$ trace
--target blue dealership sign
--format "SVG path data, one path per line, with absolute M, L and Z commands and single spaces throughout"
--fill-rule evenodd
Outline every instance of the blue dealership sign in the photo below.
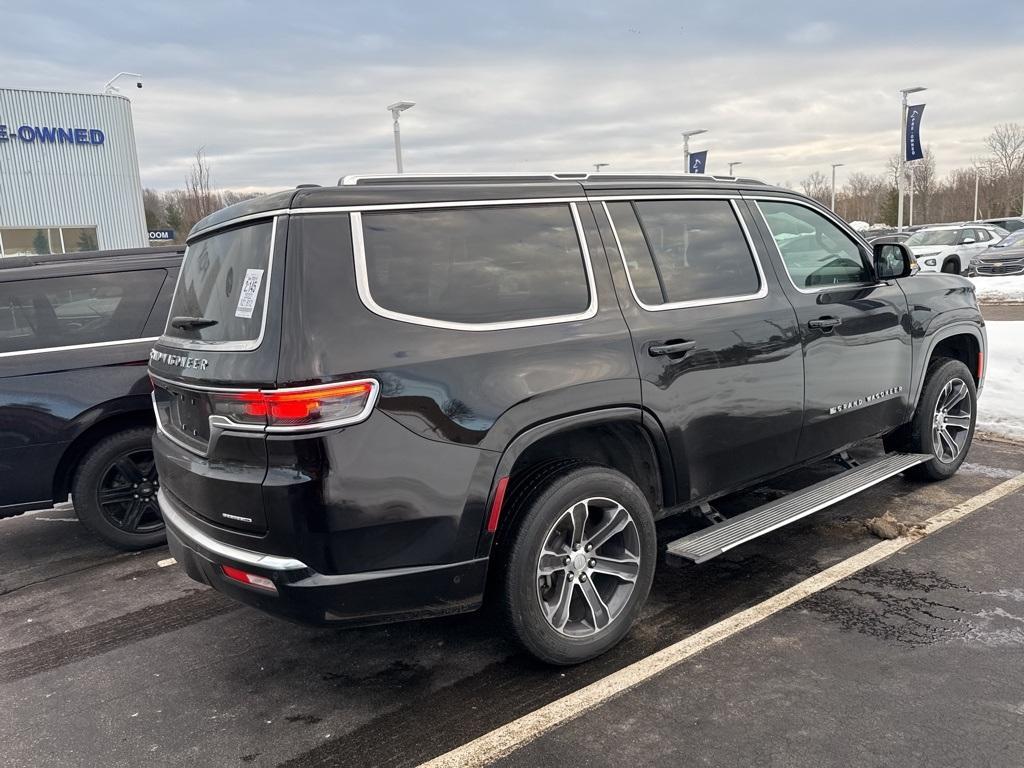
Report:
M 924 157 L 920 139 L 920 126 L 925 104 L 908 106 L 907 111 L 906 141 L 905 150 L 905 159 L 908 161 L 918 160 Z
M 159 229 L 149 230 L 148 235 L 148 239 L 152 242 L 156 242 L 173 241 L 175 238 L 175 229 L 164 228 L 166 229 Z
M 689 165 L 688 172 L 697 174 L 704 173 L 708 151 L 703 151 L 691 153 L 689 157 Z
M 0 144 L 16 141 L 28 144 L 57 144 L 102 145 L 105 141 L 105 135 L 103 131 L 97 128 L 35 126 L 27 124 L 16 126 L 0 123 Z

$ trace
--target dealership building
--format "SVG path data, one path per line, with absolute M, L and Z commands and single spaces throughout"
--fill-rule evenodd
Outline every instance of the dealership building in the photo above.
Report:
M 145 247 L 148 243 L 140 177 L 129 99 L 119 95 L 32 91 L 0 88 L 0 256 L 30 253 L 72 253 L 85 250 Z

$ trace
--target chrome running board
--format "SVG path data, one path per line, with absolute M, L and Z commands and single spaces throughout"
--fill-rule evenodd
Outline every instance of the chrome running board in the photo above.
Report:
M 861 465 L 769 503 L 710 526 L 671 542 L 666 549 L 669 555 L 701 563 L 762 535 L 821 510 L 932 458 L 929 454 L 897 454 L 888 455 Z

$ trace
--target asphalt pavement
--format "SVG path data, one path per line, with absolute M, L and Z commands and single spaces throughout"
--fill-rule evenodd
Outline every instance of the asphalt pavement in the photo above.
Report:
M 413 765 L 439 755 L 765 599 L 878 542 L 862 523 L 887 511 L 904 522 L 923 520 L 1024 471 L 1024 456 L 1019 445 L 977 441 L 959 475 L 942 484 L 924 484 L 899 477 L 700 566 L 661 567 L 640 622 L 620 646 L 596 661 L 564 671 L 543 666 L 518 651 L 487 613 L 357 630 L 315 629 L 289 624 L 237 605 L 186 577 L 161 548 L 138 554 L 117 554 L 91 539 L 66 507 L 0 522 L 0 760 L 3 766 L 247 765 L 334 766 Z M 1023 557 L 1019 523 L 1024 494 L 1018 492 L 851 579 L 717 646 L 508 756 L 509 764 L 754 764 L 821 765 L 884 764 L 1020 764 L 1024 716 Z M 837 470 L 824 464 L 727 500 L 726 511 L 746 508 Z M 662 541 L 675 537 L 671 526 L 661 527 Z

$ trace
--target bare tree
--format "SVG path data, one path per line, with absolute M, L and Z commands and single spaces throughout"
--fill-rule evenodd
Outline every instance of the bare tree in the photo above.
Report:
M 1024 184 L 1024 126 L 1017 123 L 997 124 L 992 133 L 986 137 L 986 143 L 991 153 L 993 176 L 998 178 L 996 195 L 999 199 L 999 214 L 1008 214 L 1018 209 Z
M 825 205 L 830 205 L 831 189 L 831 182 L 824 174 L 819 171 L 815 171 L 802 180 L 801 185 L 805 195 L 812 198 Z
M 210 166 L 204 155 L 204 148 L 200 147 L 196 151 L 194 159 L 187 177 L 182 204 L 183 228 L 187 230 L 192 228 L 195 223 L 222 207 L 218 194 L 212 190 L 210 178 Z

